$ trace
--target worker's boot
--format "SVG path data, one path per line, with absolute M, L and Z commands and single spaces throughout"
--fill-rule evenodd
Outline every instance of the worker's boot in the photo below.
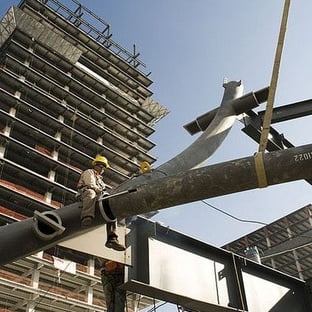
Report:
M 118 237 L 114 236 L 110 236 L 112 237 L 108 237 L 108 239 L 105 245 L 107 248 L 111 248 L 117 251 L 123 251 L 127 248 L 124 245 L 119 242 Z

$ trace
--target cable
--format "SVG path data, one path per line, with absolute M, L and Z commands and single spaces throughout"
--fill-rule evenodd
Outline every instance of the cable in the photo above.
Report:
M 256 224 L 265 225 L 265 226 L 269 224 L 260 221 L 250 220 L 242 219 L 228 213 L 210 204 L 203 200 L 202 201 L 203 203 L 219 212 L 220 212 L 240 222 L 248 223 L 252 223 Z
M 251 223 L 259 224 L 262 225 L 266 226 L 270 226 L 271 225 L 260 221 L 242 219 L 228 213 L 223 210 L 212 205 L 203 200 L 202 201 L 203 203 L 219 212 L 220 212 L 240 222 Z M 293 251 L 299 248 L 301 248 L 309 245 L 312 244 L 312 242 L 309 242 L 297 247 L 277 253 L 272 255 L 263 257 L 263 259 L 266 258 L 281 254 L 291 251 Z M 292 239 L 295 237 L 311 238 L 312 240 L 312 236 L 303 234 L 299 234 L 292 237 L 288 239 Z
M 240 222 L 251 223 L 259 224 L 261 225 L 268 226 L 270 225 L 263 222 L 251 220 L 242 219 L 232 215 L 210 204 L 203 200 L 202 201 L 203 203 L 219 212 L 220 212 Z M 303 248 L 312 244 L 312 241 L 308 243 L 306 243 L 304 244 L 291 249 L 289 249 L 282 251 L 266 256 L 263 256 L 259 258 L 262 260 L 270 258 L 289 252 L 294 251 L 298 249 Z M 296 237 L 301 237 L 310 238 L 312 239 L 312 236 L 305 235 L 303 234 L 300 234 L 295 236 Z

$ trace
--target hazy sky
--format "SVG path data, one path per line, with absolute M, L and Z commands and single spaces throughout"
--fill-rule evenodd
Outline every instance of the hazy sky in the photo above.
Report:
M 160 0 L 156 1 L 142 0 L 81 0 L 84 5 L 110 24 L 113 40 L 129 50 L 135 45 L 142 61 L 147 65 L 146 72 L 151 71 L 153 98 L 163 104 L 170 110 L 170 114 L 156 125 L 156 132 L 151 138 L 158 146 L 150 152 L 158 158 L 154 168 L 175 156 L 195 140 L 196 136 L 191 136 L 184 130 L 183 125 L 219 105 L 223 94 L 222 82 L 225 77 L 231 80 L 242 80 L 246 93 L 266 87 L 270 83 L 274 58 L 284 2 L 280 0 L 238 0 L 234 1 L 222 0 Z M 312 0 L 294 0 L 291 4 L 276 96 L 274 105 L 277 106 L 312 98 L 311 66 L 312 44 L 311 46 L 312 12 Z M 311 186 L 303 180 L 291 183 L 209 199 L 207 202 L 239 218 L 269 223 L 311 202 Z M 220 246 L 256 229 L 259 225 L 239 222 L 215 211 L 201 202 L 165 209 L 154 218 L 174 229 L 214 245 Z M 242 125 L 237 121 L 230 134 L 207 164 L 254 155 L 259 145 L 241 131 Z M 275 129 L 283 133 L 295 146 L 311 143 L 311 116 L 273 125 Z M 14 0 L 0 1 L 1 17 L 10 6 L 19 2 Z M 263 111 L 265 103 L 258 109 Z
M 232 0 L 80 0 L 83 4 L 111 25 L 112 39 L 130 51 L 135 43 L 141 59 L 147 65 L 146 72 L 151 71 L 153 98 L 163 104 L 170 110 L 170 114 L 156 125 L 156 133 L 150 138 L 158 145 L 151 153 L 159 158 L 153 166 L 154 168 L 175 156 L 196 139 L 184 130 L 183 125 L 219 105 L 223 94 L 222 82 L 225 77 L 231 80 L 242 80 L 246 93 L 269 86 L 284 2 L 280 0 Z M 312 0 L 292 0 L 275 101 L 275 106 L 283 105 L 312 98 L 311 64 L 312 50 L 311 30 L 312 26 Z M 253 220 L 269 223 L 291 212 L 311 203 L 311 185 L 304 181 L 291 183 L 209 199 L 208 203 L 242 219 Z M 213 245 L 220 246 L 260 227 L 260 225 L 239 222 L 216 211 L 201 202 L 165 209 L 154 218 L 174 229 Z M 253 155 L 258 150 L 258 144 L 241 131 L 242 126 L 238 121 L 230 134 L 208 163 L 215 163 Z M 276 130 L 283 132 L 287 139 L 297 146 L 311 143 L 311 116 L 273 125 Z M 0 12 L 2 16 L 9 6 L 19 2 L 12 0 L 0 0 Z M 263 111 L 265 103 L 258 109 Z

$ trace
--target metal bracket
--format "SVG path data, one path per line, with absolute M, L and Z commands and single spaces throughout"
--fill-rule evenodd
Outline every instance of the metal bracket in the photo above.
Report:
M 50 240 L 55 237 L 60 235 L 65 231 L 65 227 L 63 226 L 62 225 L 62 221 L 59 215 L 58 215 L 54 212 L 49 211 L 41 213 L 37 211 L 34 211 L 33 222 L 34 220 L 33 227 L 33 228 L 35 232 L 39 237 L 40 238 L 44 240 Z

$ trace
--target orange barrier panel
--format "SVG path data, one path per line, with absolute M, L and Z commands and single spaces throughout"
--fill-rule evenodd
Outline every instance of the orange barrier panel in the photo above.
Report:
M 2 206 L 0 206 L 0 214 L 3 214 L 7 216 L 15 219 L 21 221 L 19 220 L 23 220 L 27 218 L 27 217 L 14 211 L 13 211 Z
M 58 208 L 62 207 L 62 204 L 59 202 L 55 201 L 51 201 L 51 203 L 46 202 L 45 199 L 44 195 L 40 194 L 29 189 L 20 185 L 16 184 L 13 183 L 3 179 L 0 179 L 0 185 L 1 185 L 7 188 L 16 192 L 24 195 L 28 197 L 44 203 L 54 208 Z

